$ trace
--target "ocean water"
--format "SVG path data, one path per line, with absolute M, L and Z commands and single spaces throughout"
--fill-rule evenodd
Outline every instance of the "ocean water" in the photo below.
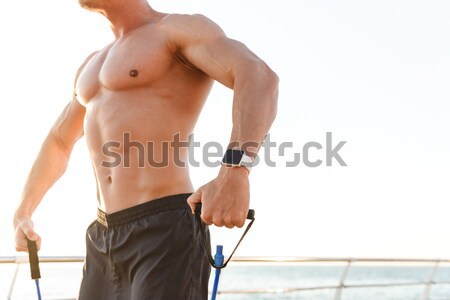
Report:
M 222 293 L 216 299 L 221 300 L 270 300 L 274 299 L 285 300 L 334 300 L 335 290 L 330 289 L 289 293 L 246 294 L 228 294 L 233 291 L 241 290 L 311 287 L 316 286 L 332 286 L 337 285 L 344 269 L 343 265 L 320 266 L 310 265 L 244 265 L 235 263 L 223 270 L 219 289 Z M 433 266 L 361 266 L 355 265 L 350 270 L 347 277 L 346 284 L 369 284 L 417 282 L 426 281 L 432 272 Z M 41 270 L 42 278 L 40 282 L 43 298 L 47 300 L 58 299 L 72 299 L 76 297 L 81 276 L 82 263 L 68 263 L 66 264 L 41 264 Z M 372 288 L 355 288 L 343 289 L 341 299 L 346 300 L 420 300 L 425 289 L 424 285 Z M 30 278 L 28 264 L 20 266 L 11 300 L 19 300 L 37 299 L 34 282 Z M 7 299 L 9 288 L 15 268 L 13 265 L 0 265 L 0 300 Z M 450 284 L 439 284 L 432 287 L 430 300 L 450 300 Z M 450 282 L 450 266 L 442 266 L 434 278 L 436 282 Z

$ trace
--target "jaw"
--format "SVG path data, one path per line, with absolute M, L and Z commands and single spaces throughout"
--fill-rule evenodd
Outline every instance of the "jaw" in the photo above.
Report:
M 97 0 L 79 0 L 79 5 L 83 8 L 90 11 L 100 12 L 104 10 L 108 4 L 107 1 Z

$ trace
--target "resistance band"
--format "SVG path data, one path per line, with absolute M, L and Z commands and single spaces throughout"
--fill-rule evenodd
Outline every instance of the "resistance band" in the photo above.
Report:
M 248 213 L 247 218 L 250 222 L 247 226 L 244 232 L 228 259 L 224 263 L 223 249 L 223 245 L 217 245 L 216 252 L 214 258 L 209 250 L 210 248 L 208 243 L 207 243 L 204 230 L 200 230 L 203 247 L 208 257 L 210 263 L 212 267 L 216 269 L 215 272 L 215 276 L 212 293 L 211 300 L 215 300 L 218 291 L 219 277 L 220 279 L 221 269 L 225 268 L 237 249 L 244 238 L 253 224 L 255 220 L 255 210 L 250 209 Z M 201 203 L 197 203 L 195 210 L 195 216 L 197 221 L 201 224 L 201 210 L 202 206 Z

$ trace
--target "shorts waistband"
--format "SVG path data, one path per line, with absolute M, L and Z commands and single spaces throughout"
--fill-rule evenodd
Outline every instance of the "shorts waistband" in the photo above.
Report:
M 108 214 L 99 209 L 97 211 L 97 221 L 106 227 L 113 227 L 123 225 L 137 220 L 141 218 L 153 215 L 166 211 L 181 209 L 191 209 L 187 203 L 187 199 L 192 193 L 185 193 L 183 194 L 177 194 L 155 199 L 114 213 Z

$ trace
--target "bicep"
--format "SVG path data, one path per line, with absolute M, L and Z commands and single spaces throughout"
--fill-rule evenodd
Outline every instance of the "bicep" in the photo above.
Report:
M 234 88 L 234 81 L 236 76 L 240 71 L 244 71 L 250 68 L 255 63 L 257 63 L 261 60 L 254 54 L 243 44 L 235 40 L 233 40 L 224 36 L 213 39 L 208 39 L 202 42 L 195 43 L 185 48 L 182 54 L 195 66 L 212 78 L 220 82 L 230 88 Z
M 83 129 L 84 123 L 84 119 L 86 111 L 85 107 L 81 105 L 77 98 L 75 91 L 72 98 L 72 99 L 66 106 L 51 129 L 51 132 L 56 139 L 66 148 L 71 148 L 75 143 L 78 139 L 82 137 L 84 133 Z M 78 79 L 82 71 L 86 65 L 90 60 L 97 52 L 93 52 L 88 56 L 82 64 L 77 71 L 74 82 L 74 91 Z

